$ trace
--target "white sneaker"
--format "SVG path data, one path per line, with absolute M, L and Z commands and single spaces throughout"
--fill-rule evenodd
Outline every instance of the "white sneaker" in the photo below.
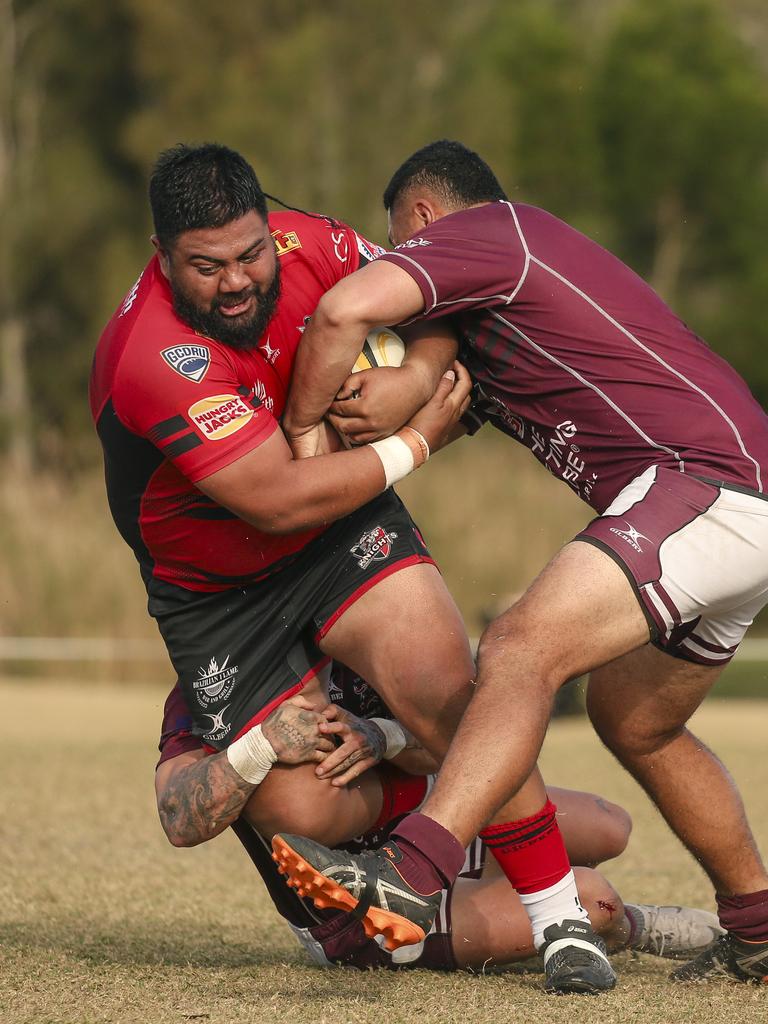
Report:
M 704 910 L 680 906 L 635 905 L 625 902 L 625 911 L 633 924 L 634 934 L 628 945 L 631 949 L 671 959 L 688 960 L 710 947 L 724 933 L 715 914 Z

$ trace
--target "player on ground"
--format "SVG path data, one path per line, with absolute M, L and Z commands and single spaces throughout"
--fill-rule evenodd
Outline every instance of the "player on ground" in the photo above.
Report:
M 268 839 L 272 832 L 252 798 L 244 803 L 233 828 L 261 875 L 275 906 L 314 961 L 326 966 L 334 964 L 358 967 L 416 967 L 441 970 L 480 969 L 534 957 L 530 925 L 521 903 L 478 839 L 471 843 L 458 881 L 444 893 L 435 925 L 423 943 L 389 952 L 367 937 L 360 922 L 339 911 L 319 911 L 284 884 L 271 857 Z M 575 871 L 582 903 L 589 911 L 591 921 L 611 952 L 627 947 L 680 960 L 711 944 L 720 932 L 715 915 L 690 908 L 625 905 L 600 873 L 579 867 Z M 382 748 L 370 735 L 391 718 L 375 692 L 342 665 L 334 664 L 329 683 L 330 708 L 344 717 L 346 751 L 341 762 L 336 751 L 327 779 L 353 759 L 354 766 L 335 776 L 337 781 L 359 776 L 377 777 L 382 787 L 382 805 L 411 791 L 410 807 L 418 806 L 428 790 L 429 779 L 383 765 L 365 770 L 379 759 Z M 206 756 L 199 738 L 191 734 L 192 720 L 176 686 L 166 705 L 157 774 L 158 805 L 163 826 L 173 843 L 189 845 L 213 835 L 212 822 L 240 801 L 238 790 L 219 794 L 218 805 L 189 797 L 187 787 L 175 785 L 186 764 Z M 619 855 L 626 846 L 632 824 L 622 808 L 590 794 L 552 788 L 549 795 L 557 802 L 567 847 L 574 863 L 594 866 Z M 265 722 L 264 730 L 279 753 L 278 762 L 261 785 L 278 784 L 283 763 L 296 764 L 298 755 L 313 766 L 320 733 L 304 699 L 297 697 L 285 701 L 275 713 L 291 714 L 293 746 L 287 747 Z M 397 814 L 383 809 L 364 836 L 344 847 L 356 851 L 378 845 Z M 410 770 L 421 772 L 435 769 L 427 753 L 413 749 L 395 760 L 401 763 L 410 756 Z M 323 782 L 308 776 L 306 813 Z M 361 757 L 351 754 L 355 746 Z
M 461 354 L 477 383 L 476 424 L 486 419 L 523 445 L 597 511 L 598 517 L 557 555 L 519 601 L 488 627 L 480 644 L 477 690 L 423 812 L 406 819 L 377 858 L 376 870 L 403 889 L 403 914 L 430 922 L 429 893 L 454 877 L 459 853 L 478 829 L 530 911 L 538 945 L 541 935 L 538 904 L 524 895 L 528 860 L 518 840 L 546 828 L 551 814 L 548 804 L 526 821 L 511 822 L 496 810 L 526 779 L 539 751 L 556 691 L 567 679 L 591 670 L 587 707 L 600 736 L 656 802 L 664 817 L 713 880 L 725 935 L 718 949 L 676 972 L 678 979 L 699 978 L 724 969 L 739 979 L 768 977 L 768 880 L 736 789 L 720 762 L 686 728 L 686 723 L 735 652 L 752 619 L 768 600 L 768 420 L 741 378 L 684 325 L 640 278 L 598 245 L 544 211 L 508 200 L 489 167 L 458 143 L 439 142 L 418 151 L 396 172 L 384 195 L 395 249 L 324 296 L 300 351 L 285 428 L 298 454 L 316 450 L 317 425 L 335 397 L 357 352 L 357 339 L 372 326 L 450 315 L 462 338 Z M 324 881 L 322 871 L 339 856 L 291 838 L 280 854 L 305 886 L 341 893 L 348 870 Z M 563 861 L 552 886 L 573 906 L 574 890 Z M 353 403 L 337 402 L 332 411 L 348 418 L 348 433 L 360 426 Z M 556 942 L 546 949 L 556 974 L 560 951 Z M 591 958 L 601 988 L 599 950 Z M 408 892 L 423 900 L 415 913 Z

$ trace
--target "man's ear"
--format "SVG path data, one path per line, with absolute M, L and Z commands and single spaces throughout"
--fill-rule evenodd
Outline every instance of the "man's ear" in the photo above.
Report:
M 428 227 L 443 214 L 438 208 L 437 204 L 427 197 L 423 197 L 416 200 L 413 205 L 413 210 L 415 214 L 424 228 Z
M 161 270 L 166 279 L 170 279 L 170 259 L 167 251 L 163 248 L 157 235 L 155 233 L 149 238 L 158 255 L 160 267 Z

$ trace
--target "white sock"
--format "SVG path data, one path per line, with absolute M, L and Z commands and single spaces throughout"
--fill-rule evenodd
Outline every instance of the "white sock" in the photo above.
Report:
M 538 950 L 544 942 L 543 934 L 546 928 L 553 924 L 560 924 L 564 920 L 584 921 L 589 925 L 589 917 L 580 902 L 573 871 L 571 870 L 551 887 L 531 893 L 520 894 L 521 901 L 530 919 L 533 932 L 534 947 Z

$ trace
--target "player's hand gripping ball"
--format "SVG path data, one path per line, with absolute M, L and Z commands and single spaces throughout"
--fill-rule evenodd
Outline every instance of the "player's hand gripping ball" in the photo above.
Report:
M 405 354 L 405 345 L 402 339 L 391 329 L 384 327 L 372 329 L 367 335 L 361 352 L 352 368 L 351 374 L 381 368 L 399 368 L 403 362 Z M 348 448 L 359 442 L 352 442 L 343 429 L 344 420 L 336 418 L 334 424 L 344 445 Z M 359 392 L 353 389 L 346 399 L 352 403 L 359 397 Z M 361 413 L 363 408 L 362 403 L 360 407 Z M 349 408 L 348 415 L 353 411 Z M 357 408 L 353 405 L 356 413 Z

